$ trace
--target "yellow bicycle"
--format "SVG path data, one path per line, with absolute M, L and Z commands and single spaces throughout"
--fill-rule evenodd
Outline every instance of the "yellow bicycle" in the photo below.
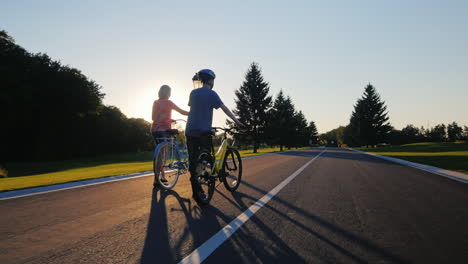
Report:
M 215 187 L 216 180 L 223 182 L 226 189 L 232 192 L 236 191 L 241 182 L 242 174 L 242 161 L 238 150 L 233 147 L 234 143 L 229 147 L 227 134 L 235 134 L 232 128 L 213 127 L 213 132 L 220 130 L 224 131 L 223 139 L 216 153 L 215 152 L 213 147 L 209 150 L 202 151 L 198 159 L 196 172 L 197 174 L 197 181 L 199 185 L 198 200 L 203 204 L 208 204 L 213 196 Z

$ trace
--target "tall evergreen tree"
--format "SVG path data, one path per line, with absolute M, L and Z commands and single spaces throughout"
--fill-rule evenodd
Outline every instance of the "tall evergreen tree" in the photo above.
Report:
M 299 111 L 294 114 L 294 133 L 291 138 L 293 142 L 292 146 L 297 147 L 295 148 L 304 146 L 308 144 L 308 128 L 307 121 L 302 111 Z
M 311 121 L 308 128 L 309 135 L 309 143 L 314 145 L 318 143 L 318 131 L 314 121 Z
M 290 97 L 285 97 L 283 92 L 281 90 L 275 99 L 273 106 L 269 114 L 268 130 L 268 137 L 270 145 L 279 145 L 282 152 L 284 146 L 289 147 L 292 145 L 292 138 L 294 134 L 295 127 L 295 122 L 294 118 L 295 112 L 294 106 L 291 101 Z
M 349 129 L 347 130 L 351 135 L 353 145 L 375 145 L 386 140 L 392 128 L 388 122 L 389 119 L 386 104 L 380 97 L 373 85 L 369 84 L 365 88 L 363 96 L 359 99 L 358 99 L 351 116 L 350 120 Z
M 260 145 L 260 143 L 265 141 L 265 128 L 267 120 L 267 114 L 271 106 L 272 97 L 268 95 L 269 91 L 269 84 L 264 79 L 262 75 L 261 69 L 257 63 L 253 62 L 245 75 L 245 79 L 240 88 L 235 93 L 236 97 L 235 101 L 236 107 L 233 112 L 238 117 L 239 121 L 246 125 L 247 131 L 241 138 L 237 138 L 244 142 L 253 144 L 254 149 L 253 152 L 256 153 Z M 232 125 L 232 123 L 228 120 L 227 124 Z

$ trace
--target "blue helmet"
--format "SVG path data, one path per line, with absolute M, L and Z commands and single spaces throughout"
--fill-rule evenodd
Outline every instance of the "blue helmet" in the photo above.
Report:
M 203 69 L 201 70 L 195 74 L 192 80 L 194 84 L 194 88 L 198 88 L 202 87 L 202 84 L 215 79 L 216 77 L 215 73 L 212 70 L 208 69 Z
M 216 78 L 216 76 L 214 72 L 212 70 L 208 69 L 203 69 L 196 73 L 192 79 L 194 81 L 198 81 L 205 82 Z
M 215 73 L 212 70 L 208 69 L 203 69 L 199 71 L 198 74 L 203 75 L 208 75 L 207 78 L 208 76 L 211 77 L 211 79 L 215 79 L 216 77 Z

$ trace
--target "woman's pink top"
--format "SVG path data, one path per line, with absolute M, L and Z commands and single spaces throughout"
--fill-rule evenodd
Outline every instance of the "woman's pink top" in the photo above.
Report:
M 165 99 L 161 99 L 154 101 L 152 111 L 152 118 L 153 122 L 152 126 L 151 131 L 161 131 L 171 129 L 172 118 L 171 117 L 171 113 L 175 106 L 175 105 L 171 100 Z

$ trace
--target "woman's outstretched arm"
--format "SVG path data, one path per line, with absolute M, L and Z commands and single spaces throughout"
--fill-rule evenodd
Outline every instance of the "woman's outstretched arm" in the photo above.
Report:
M 184 110 L 180 108 L 176 105 L 174 103 L 174 110 L 175 110 L 180 113 L 180 114 L 185 115 L 187 116 L 189 113 L 189 112 Z

